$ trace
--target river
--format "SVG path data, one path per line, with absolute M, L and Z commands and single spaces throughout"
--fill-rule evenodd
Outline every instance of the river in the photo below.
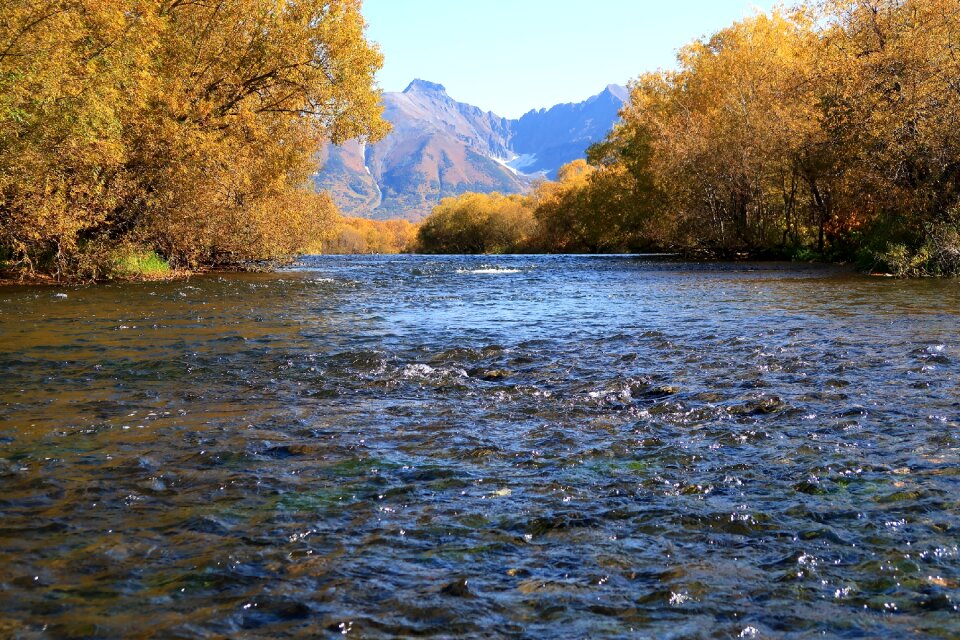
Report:
M 330 257 L 306 258 L 295 268 L 271 274 L 210 275 L 182 281 L 60 288 L 6 287 L 0 294 L 0 638 L 365 637 L 956 638 L 960 631 L 960 281 L 872 279 L 840 268 L 784 264 L 695 264 L 636 257 Z

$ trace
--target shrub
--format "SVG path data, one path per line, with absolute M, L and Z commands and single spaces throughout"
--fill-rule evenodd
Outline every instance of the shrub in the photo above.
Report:
M 878 263 L 888 272 L 898 277 L 947 276 L 960 276 L 960 210 L 955 210 L 944 219 L 928 223 L 924 227 L 921 239 L 912 247 L 905 243 L 888 243 L 883 251 L 876 252 L 875 257 Z

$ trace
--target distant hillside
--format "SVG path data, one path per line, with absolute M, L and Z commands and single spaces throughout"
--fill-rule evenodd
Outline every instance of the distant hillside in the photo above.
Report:
M 614 85 L 582 103 L 558 105 L 550 109 L 534 110 L 513 121 L 451 99 L 442 85 L 416 79 L 401 93 L 386 93 L 383 97 L 386 118 L 394 125 L 389 137 L 373 146 L 352 142 L 339 147 L 329 146 L 322 154 L 323 167 L 314 179 L 318 188 L 329 190 L 345 214 L 380 219 L 403 217 L 417 220 L 428 214 L 441 198 L 470 191 L 515 193 L 524 191 L 538 176 L 554 177 L 559 166 L 582 156 L 589 145 L 603 138 L 618 118 L 618 111 L 627 99 L 627 89 Z

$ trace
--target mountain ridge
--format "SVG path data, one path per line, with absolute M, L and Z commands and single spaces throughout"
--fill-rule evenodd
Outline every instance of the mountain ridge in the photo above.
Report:
M 344 214 L 379 219 L 403 217 L 414 220 L 425 217 L 441 198 L 470 191 L 516 193 L 525 192 L 537 178 L 553 177 L 561 165 L 584 155 L 587 146 L 603 138 L 619 117 L 618 113 L 627 98 L 626 88 L 609 84 L 603 91 L 579 103 L 565 103 L 545 109 L 533 109 L 514 120 L 451 98 L 442 84 L 416 78 L 401 92 L 383 93 L 384 117 L 392 123 L 393 131 L 376 145 L 353 141 L 338 147 L 329 145 L 319 154 L 323 167 L 313 179 L 317 188 L 329 190 Z

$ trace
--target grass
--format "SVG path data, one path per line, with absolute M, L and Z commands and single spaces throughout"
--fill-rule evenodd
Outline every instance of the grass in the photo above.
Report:
M 131 251 L 120 256 L 115 263 L 116 274 L 120 277 L 126 277 L 150 279 L 155 278 L 166 278 L 170 276 L 172 271 L 170 264 L 154 251 Z

